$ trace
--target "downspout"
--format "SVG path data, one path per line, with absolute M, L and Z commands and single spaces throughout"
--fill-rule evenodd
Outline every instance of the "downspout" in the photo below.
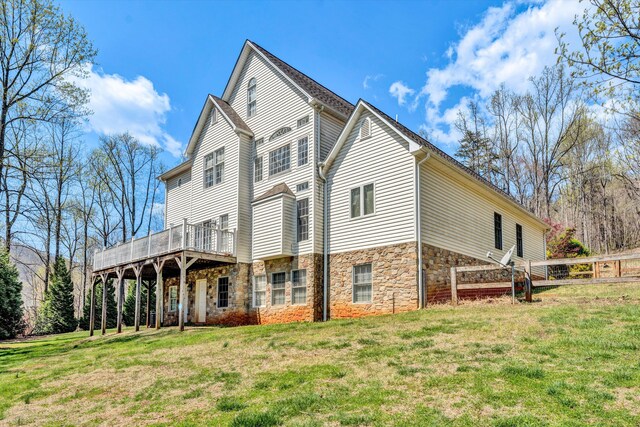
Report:
M 419 309 L 424 308 L 424 290 L 423 258 L 422 251 L 421 215 L 420 190 L 420 165 L 430 158 L 430 153 L 426 153 L 425 158 L 415 163 L 415 182 L 416 194 L 415 198 L 416 202 L 416 235 L 418 255 L 418 289 Z
M 324 109 L 324 105 L 314 104 L 315 113 L 317 118 L 316 125 L 316 130 L 317 134 L 316 141 L 317 153 L 318 175 L 323 183 L 323 321 L 328 321 L 328 249 L 328 233 L 327 229 L 328 217 L 328 207 L 327 198 L 328 192 L 327 180 L 323 170 L 324 162 L 320 162 L 321 144 L 321 114 Z
M 323 321 L 328 321 L 328 227 L 328 189 L 327 180 L 323 170 L 324 162 L 319 165 L 318 172 L 319 176 L 323 182 Z

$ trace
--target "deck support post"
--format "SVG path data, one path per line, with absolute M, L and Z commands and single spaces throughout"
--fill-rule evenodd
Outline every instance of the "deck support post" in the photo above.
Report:
M 146 329 L 150 328 L 151 324 L 150 309 L 151 309 L 150 305 L 151 299 L 150 295 L 151 293 L 151 280 L 147 280 L 146 288 L 147 292 L 146 305 Z
M 136 278 L 136 292 L 135 297 L 136 295 L 135 306 L 135 320 L 134 318 L 135 331 L 138 332 L 140 328 L 140 323 L 141 301 L 141 282 L 142 278 L 141 274 L 142 266 L 138 265 L 133 267 Z
M 184 326 L 186 314 L 185 308 L 186 302 L 186 256 L 183 250 L 179 262 L 177 257 L 175 262 L 178 262 L 180 269 L 179 301 L 178 307 L 179 311 L 179 330 L 184 332 Z
M 95 294 L 97 275 L 92 275 L 91 286 L 90 309 L 89 335 L 92 336 L 94 335 L 95 311 Z
M 458 303 L 457 288 L 457 271 L 456 267 L 451 267 L 450 271 L 451 289 L 452 305 L 457 305 Z
M 117 269 L 116 271 L 118 287 L 117 290 L 117 333 L 122 333 L 122 318 L 123 312 L 124 290 L 124 269 Z
M 102 336 L 106 334 L 107 324 L 107 291 L 108 283 L 109 277 L 108 279 L 108 274 L 101 274 L 102 286 L 102 303 L 101 332 Z
M 525 279 L 525 298 L 526 302 L 532 302 L 532 289 L 533 285 L 531 275 L 531 261 L 527 259 L 524 263 Z
M 162 269 L 164 265 L 164 261 L 157 260 L 153 265 L 156 272 L 156 286 L 155 290 L 156 294 L 156 318 L 155 325 L 156 329 L 160 329 L 161 325 L 161 321 L 163 313 L 163 281 Z

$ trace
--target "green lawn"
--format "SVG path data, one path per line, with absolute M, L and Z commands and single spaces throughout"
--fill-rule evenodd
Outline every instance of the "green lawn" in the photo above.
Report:
M 535 295 L 535 303 L 510 306 L 508 300 L 466 303 L 454 308 L 445 305 L 407 314 L 324 323 L 226 328 L 190 328 L 182 334 L 173 328 L 88 338 L 85 332 L 14 343 L 0 343 L 0 425 L 198 425 L 265 426 L 373 425 L 526 426 L 640 425 L 640 284 L 552 289 Z

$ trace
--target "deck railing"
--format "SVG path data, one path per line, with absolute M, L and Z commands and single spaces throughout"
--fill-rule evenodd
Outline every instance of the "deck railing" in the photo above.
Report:
M 93 269 L 95 271 L 152 258 L 160 255 L 183 250 L 187 250 L 224 255 L 235 256 L 235 231 L 224 230 L 199 224 L 189 224 L 185 222 L 181 225 L 174 226 L 159 232 L 123 243 L 101 250 L 96 250 L 94 254 Z

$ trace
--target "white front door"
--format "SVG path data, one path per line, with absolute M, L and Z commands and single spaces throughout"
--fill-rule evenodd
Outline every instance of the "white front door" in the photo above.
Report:
M 196 323 L 206 323 L 206 308 L 207 282 L 204 278 L 196 281 L 196 293 L 195 297 L 196 319 Z

